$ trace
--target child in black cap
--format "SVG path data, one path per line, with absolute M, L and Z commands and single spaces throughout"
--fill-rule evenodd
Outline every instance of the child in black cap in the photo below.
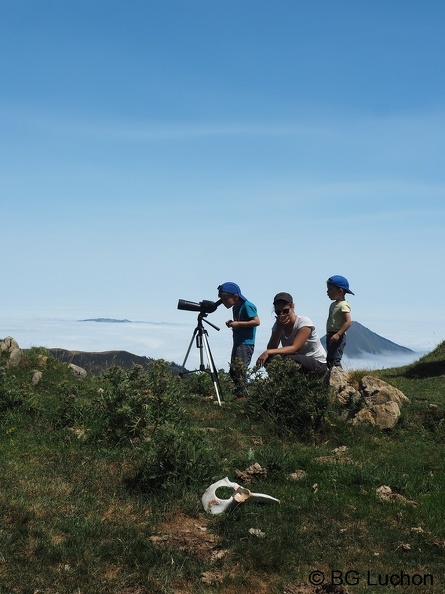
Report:
M 342 368 L 341 361 L 346 343 L 346 332 L 352 324 L 350 312 L 351 308 L 349 304 L 345 299 L 345 293 L 355 295 L 349 288 L 349 283 L 347 279 L 340 275 L 333 275 L 327 281 L 327 295 L 334 302 L 330 305 L 326 328 L 327 368 L 338 367 Z

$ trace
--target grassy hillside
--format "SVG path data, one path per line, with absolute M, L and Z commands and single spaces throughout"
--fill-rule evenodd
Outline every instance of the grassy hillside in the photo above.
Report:
M 262 594 L 382 593 L 398 585 L 397 592 L 439 594 L 445 592 L 445 389 L 445 344 L 409 367 L 372 372 L 402 390 L 410 399 L 396 428 L 385 432 L 371 427 L 353 426 L 341 421 L 335 406 L 329 403 L 322 385 L 282 375 L 275 385 L 255 377 L 250 389 L 257 399 L 235 404 L 226 373 L 219 373 L 225 403 L 217 406 L 208 374 L 193 375 L 188 381 L 173 376 L 166 362 L 154 361 L 148 370 L 113 368 L 100 376 L 76 380 L 67 366 L 40 349 L 30 349 L 17 369 L 3 367 L 0 373 L 0 531 L 0 594 L 110 594 L 183 594 L 256 592 Z M 249 502 L 216 517 L 204 512 L 200 496 L 211 483 L 226 476 L 252 490 L 279 498 L 280 505 L 262 505 Z M 391 496 L 383 500 L 377 491 L 381 486 L 391 487 Z

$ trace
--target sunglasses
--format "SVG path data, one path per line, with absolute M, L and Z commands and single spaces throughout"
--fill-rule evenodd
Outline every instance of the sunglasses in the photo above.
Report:
M 275 313 L 278 318 L 281 314 L 286 315 L 290 312 L 290 308 L 284 308 L 286 309 L 278 310 L 280 311 L 275 310 Z

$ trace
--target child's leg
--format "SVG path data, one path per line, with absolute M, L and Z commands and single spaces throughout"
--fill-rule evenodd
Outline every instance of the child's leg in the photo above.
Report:
M 344 349 L 346 345 L 346 334 L 343 335 L 340 340 L 334 342 L 331 338 L 332 334 L 326 336 L 327 354 L 327 363 L 329 368 L 334 367 L 342 367 L 341 362 L 342 357 Z
M 243 344 L 233 348 L 232 353 L 229 374 L 235 386 L 235 392 L 238 397 L 246 391 L 246 373 L 254 351 L 254 345 Z

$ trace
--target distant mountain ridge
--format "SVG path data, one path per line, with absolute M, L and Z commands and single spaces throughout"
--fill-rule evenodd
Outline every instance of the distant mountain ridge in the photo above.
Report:
M 90 322 L 109 323 L 132 323 L 132 321 L 127 319 L 123 319 L 105 318 L 93 318 L 91 319 L 87 319 L 77 320 L 80 322 Z
M 103 372 L 108 368 L 114 366 L 118 366 L 124 368 L 131 368 L 135 365 L 140 365 L 146 369 L 151 360 L 144 356 L 140 356 L 124 351 L 85 352 L 81 351 L 72 351 L 60 348 L 50 348 L 49 351 L 55 358 L 64 363 L 71 363 L 84 369 L 93 374 L 99 374 Z
M 346 346 L 344 352 L 347 357 L 352 359 L 362 357 L 366 355 L 383 355 L 388 353 L 395 354 L 406 354 L 415 353 L 412 349 L 399 345 L 381 336 L 370 330 L 358 322 L 353 321 L 351 326 L 347 332 Z M 322 343 L 326 348 L 326 335 L 321 338 Z
M 125 351 L 113 351 L 95 352 L 73 351 L 60 348 L 50 348 L 48 350 L 55 358 L 64 363 L 70 363 L 82 368 L 92 375 L 99 375 L 111 367 L 116 366 L 126 369 L 131 369 L 135 365 L 140 365 L 146 370 L 155 359 L 143 356 L 139 356 Z M 183 368 L 175 363 L 171 362 L 170 367 L 174 375 L 179 374 Z

